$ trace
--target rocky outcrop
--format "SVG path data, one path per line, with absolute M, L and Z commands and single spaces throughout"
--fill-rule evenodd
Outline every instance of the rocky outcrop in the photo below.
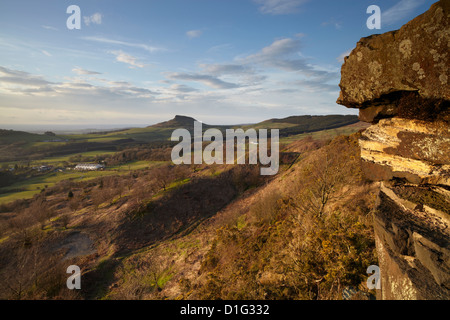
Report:
M 381 273 L 381 292 L 379 296 L 383 299 L 450 299 L 450 269 L 449 226 L 448 214 L 423 204 L 418 206 L 415 202 L 402 198 L 403 194 L 399 189 L 405 188 L 401 184 L 395 185 L 390 182 L 382 182 L 379 195 L 377 209 L 374 216 L 375 237 Z
M 346 59 L 342 69 L 341 93 L 338 102 L 348 107 L 363 108 L 369 107 L 382 115 L 391 116 L 395 113 L 395 103 L 400 92 L 417 92 L 422 99 L 450 99 L 450 81 L 449 77 L 450 55 L 450 32 L 449 25 L 450 1 L 439 1 L 432 6 L 429 11 L 416 18 L 398 30 L 379 35 L 374 35 L 360 40 L 356 47 Z
M 404 178 L 412 183 L 421 184 L 441 184 L 450 187 L 450 138 L 449 123 L 441 121 L 430 122 L 419 120 L 413 120 L 394 117 L 390 119 L 384 119 L 373 125 L 364 132 L 360 141 L 361 151 L 361 156 L 364 161 L 364 170 L 367 176 L 375 180 L 389 180 L 393 178 Z
M 337 102 L 351 108 L 360 108 L 360 120 L 373 123 L 362 135 L 360 142 L 362 163 L 366 177 L 380 183 L 380 189 L 377 208 L 374 213 L 374 226 L 382 280 L 381 299 L 450 299 L 450 110 L 450 81 L 449 77 L 450 55 L 450 1 L 441 0 L 432 5 L 430 10 L 406 24 L 400 30 L 361 39 L 342 67 L 341 92 Z

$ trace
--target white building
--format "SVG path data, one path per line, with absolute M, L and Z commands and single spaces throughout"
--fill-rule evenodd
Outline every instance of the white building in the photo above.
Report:
M 105 166 L 100 164 L 78 164 L 75 168 L 75 170 L 86 171 L 90 171 L 101 170 L 105 168 Z

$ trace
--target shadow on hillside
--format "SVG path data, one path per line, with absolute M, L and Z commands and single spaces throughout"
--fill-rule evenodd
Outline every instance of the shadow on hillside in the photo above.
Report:
M 158 241 L 165 240 L 174 236 L 183 234 L 205 219 L 213 215 L 232 201 L 238 196 L 239 192 L 255 185 L 261 181 L 261 177 L 255 177 L 255 172 L 258 172 L 259 168 L 231 170 L 214 177 L 197 178 L 188 183 L 169 191 L 167 195 L 157 200 L 151 201 L 143 212 L 135 215 L 131 218 L 125 220 L 117 230 L 117 234 L 113 241 L 119 247 L 118 255 L 125 255 L 129 252 L 151 245 Z
M 114 258 L 110 258 L 104 260 L 94 269 L 87 272 L 83 274 L 82 283 L 82 288 L 80 293 L 83 297 L 83 299 L 90 300 L 94 300 L 103 298 L 107 293 L 110 287 L 114 280 L 114 275 L 116 270 L 120 265 L 120 261 Z

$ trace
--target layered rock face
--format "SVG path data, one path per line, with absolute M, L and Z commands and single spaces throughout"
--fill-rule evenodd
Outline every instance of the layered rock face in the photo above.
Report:
M 382 280 L 381 299 L 450 299 L 450 293 L 450 81 L 449 77 L 450 55 L 450 0 L 441 0 L 432 5 L 430 10 L 406 24 L 400 30 L 361 39 L 341 68 L 341 93 L 337 102 L 350 108 L 360 108 L 360 120 L 373 123 L 363 134 L 360 140 L 362 163 L 367 178 L 381 183 L 377 209 L 374 213 L 374 226 Z

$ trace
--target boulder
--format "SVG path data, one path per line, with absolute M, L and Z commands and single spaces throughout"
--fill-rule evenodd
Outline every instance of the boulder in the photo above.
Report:
M 360 40 L 356 47 L 346 59 L 341 70 L 340 95 L 337 102 L 350 108 L 360 108 L 360 120 L 370 122 L 375 121 L 381 118 L 391 117 L 397 114 L 400 97 L 409 93 L 414 93 L 418 99 L 434 101 L 450 101 L 450 81 L 449 77 L 450 55 L 450 1 L 441 0 L 431 6 L 428 11 L 409 22 L 399 30 L 371 36 Z

